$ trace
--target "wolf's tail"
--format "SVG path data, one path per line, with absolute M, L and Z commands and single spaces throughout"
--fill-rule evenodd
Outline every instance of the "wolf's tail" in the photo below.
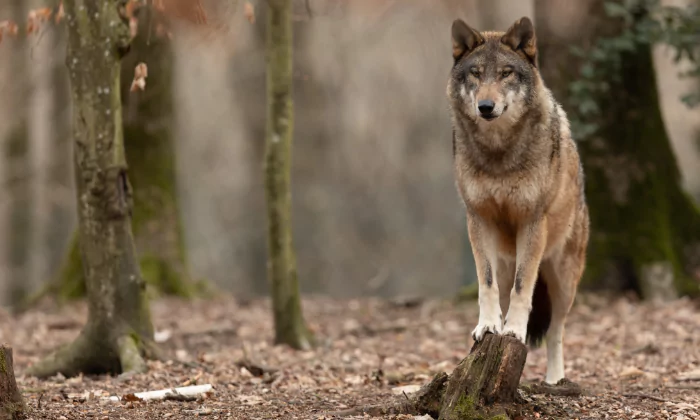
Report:
M 527 342 L 531 348 L 539 347 L 545 336 L 550 325 L 552 313 L 552 308 L 551 299 L 549 295 L 547 285 L 542 277 L 541 271 L 539 270 L 532 298 L 532 309 L 530 313 L 527 328 Z

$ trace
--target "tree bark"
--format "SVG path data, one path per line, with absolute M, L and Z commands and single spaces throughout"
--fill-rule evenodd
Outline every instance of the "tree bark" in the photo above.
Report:
M 52 141 L 49 174 L 50 178 L 51 198 L 48 231 L 44 247 L 49 259 L 48 266 L 49 278 L 53 278 L 61 269 L 65 259 L 65 251 L 71 243 L 72 233 L 75 229 L 75 212 L 73 204 L 74 190 L 72 163 L 72 151 L 70 127 L 70 107 L 65 106 L 70 100 L 70 88 L 67 69 L 65 65 L 65 51 L 67 39 L 65 28 L 62 24 L 52 28 L 51 34 L 52 76 L 53 92 Z M 80 260 L 79 251 L 75 242 L 75 251 L 76 261 Z M 82 279 L 82 271 L 79 265 L 78 270 Z
M 450 376 L 442 401 L 439 419 L 443 420 L 464 420 L 476 418 L 498 418 L 498 416 L 506 416 L 505 409 L 499 404 L 508 404 L 515 401 L 518 386 L 526 360 L 527 352 L 526 346 L 513 337 L 491 334 L 487 334 L 481 342 L 475 343 L 469 355 L 458 365 Z
M 13 362 L 13 353 L 12 348 L 3 344 L 0 348 L 0 420 L 13 420 L 25 418 L 25 406 L 20 392 L 17 386 L 14 373 Z
M 136 259 L 131 228 L 132 189 L 128 180 L 123 138 L 120 84 L 120 69 L 121 57 L 129 44 L 129 27 L 120 17 L 118 11 L 119 0 L 65 0 L 64 5 L 69 35 L 67 61 L 70 75 L 73 104 L 74 163 L 79 225 L 79 242 L 88 297 L 88 322 L 75 340 L 28 369 L 28 374 L 46 378 L 60 372 L 66 376 L 88 373 L 142 372 L 146 369 L 144 358 L 154 356 L 153 331 L 144 282 Z
M 130 52 L 123 58 L 121 68 L 121 84 L 125 149 L 133 183 L 133 196 L 134 202 L 132 229 L 143 277 L 149 287 L 156 293 L 186 297 L 190 297 L 201 291 L 191 279 L 187 262 L 177 193 L 175 144 L 172 129 L 173 125 L 172 50 L 169 40 L 156 34 L 154 29 L 164 17 L 148 7 L 141 7 L 139 11 L 139 33 L 132 41 Z M 76 241 L 72 241 L 55 282 L 47 292 L 63 301 L 85 296 L 85 284 Z M 146 91 L 129 92 L 135 68 L 139 62 L 145 62 L 152 77 L 147 79 Z
M 634 288 L 645 298 L 668 300 L 684 294 L 697 294 L 699 285 L 690 274 L 700 266 L 700 262 L 691 257 L 700 244 L 700 213 L 688 194 L 682 190 L 680 174 L 661 114 L 650 45 L 636 43 L 632 51 L 622 53 L 620 67 L 604 79 L 609 85 L 608 92 L 593 98 L 602 112 L 596 119 L 599 130 L 588 139 L 578 139 L 586 174 L 586 193 L 591 212 L 592 227 L 587 266 L 582 284 L 592 287 L 606 287 L 614 283 L 618 288 Z M 622 22 L 605 16 L 603 0 L 587 0 L 580 2 L 567 2 L 555 0 L 537 0 L 535 4 L 541 71 L 545 82 L 564 105 L 570 116 L 577 117 L 577 104 L 570 98 L 570 84 L 581 79 L 580 66 L 584 63 L 571 54 L 570 47 L 575 45 L 588 50 L 604 37 L 617 36 L 624 28 Z M 641 18 L 646 11 L 640 10 L 635 19 Z
M 12 61 L 11 72 L 15 85 L 12 99 L 14 107 L 14 121 L 8 121 L 11 128 L 9 136 L 5 141 L 4 150 L 6 165 L 3 169 L 6 181 L 9 204 L 8 236 L 9 240 L 8 254 L 9 274 L 6 299 L 13 303 L 24 299 L 29 291 L 31 221 L 32 195 L 29 187 L 30 173 L 28 117 L 29 78 L 26 37 L 20 36 L 10 40 Z M 20 34 L 25 27 L 23 23 L 27 15 L 26 0 L 13 0 L 10 7 L 12 17 L 20 26 Z
M 266 37 L 267 61 L 267 97 L 268 102 L 266 132 L 265 173 L 265 182 L 268 224 L 268 274 L 272 295 L 276 344 L 287 344 L 296 349 L 309 349 L 313 344 L 313 338 L 305 323 L 302 312 L 295 256 L 292 237 L 291 206 L 291 145 L 293 133 L 292 66 L 292 35 L 291 0 L 268 0 Z

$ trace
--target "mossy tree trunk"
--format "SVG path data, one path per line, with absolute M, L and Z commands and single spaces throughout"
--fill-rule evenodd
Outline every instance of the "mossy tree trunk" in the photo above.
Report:
M 26 418 L 26 407 L 17 385 L 14 373 L 13 358 L 13 353 L 12 348 L 6 345 L 0 345 L 0 420 L 16 420 Z
M 19 36 L 14 38 L 7 37 L 7 41 L 11 46 L 11 74 L 15 81 L 13 103 L 15 121 L 8 122 L 12 128 L 4 144 L 5 163 L 3 170 L 5 177 L 9 203 L 8 239 L 9 243 L 8 250 L 9 275 L 7 287 L 7 298 L 10 303 L 21 301 L 29 291 L 29 276 L 30 244 L 32 215 L 30 210 L 32 197 L 29 183 L 31 175 L 30 170 L 29 136 L 27 126 L 28 115 L 29 75 L 26 48 L 28 47 L 26 37 Z M 22 26 L 28 10 L 25 0 L 12 0 L 10 7 L 12 18 Z
M 528 351 L 525 345 L 513 337 L 487 334 L 481 342 L 475 343 L 467 357 L 461 361 L 450 376 L 443 396 L 439 420 L 504 419 L 507 418 L 505 408 L 501 405 L 514 402 Z
M 699 283 L 690 275 L 700 264 L 694 257 L 700 244 L 700 213 L 688 195 L 682 190 L 679 171 L 662 117 L 650 45 L 638 43 L 620 56 L 621 66 L 605 77 L 609 90 L 592 98 L 602 112 L 592 121 L 599 129 L 587 139 L 578 139 L 586 173 L 586 192 L 591 211 L 592 232 L 583 284 L 593 287 L 633 287 L 645 298 L 671 299 L 680 294 L 697 294 Z M 572 118 L 587 119 L 577 113 L 580 109 L 571 98 L 569 89 L 572 82 L 581 80 L 580 66 L 584 63 L 572 55 L 571 46 L 589 49 L 603 37 L 617 36 L 624 30 L 622 21 L 605 16 L 604 0 L 584 0 L 580 2 L 561 2 L 557 0 L 535 0 L 535 10 L 541 68 L 545 82 L 554 92 Z M 636 20 L 644 17 L 645 10 L 639 8 L 633 16 Z
M 173 69 L 173 55 L 170 42 L 166 37 L 157 35 L 155 29 L 163 16 L 153 12 L 150 7 L 139 8 L 139 34 L 133 39 L 131 51 L 122 59 L 121 73 L 122 81 L 121 86 L 124 122 L 124 141 L 133 185 L 134 207 L 132 218 L 132 227 L 143 277 L 150 288 L 156 293 L 188 297 L 198 291 L 190 278 L 186 256 L 177 193 L 175 144 L 172 129 L 174 125 L 172 77 Z M 57 279 L 49 293 L 63 300 L 85 296 L 84 278 L 77 249 L 77 243 L 74 239 L 69 248 Z M 129 92 L 135 68 L 140 61 L 146 63 L 152 77 L 148 78 L 145 91 Z
M 266 40 L 267 66 L 267 107 L 265 170 L 265 183 L 268 221 L 268 274 L 272 295 L 276 343 L 289 345 L 298 349 L 309 349 L 313 343 L 313 338 L 303 318 L 292 235 L 291 206 L 291 153 L 293 132 L 292 67 L 292 31 L 291 0 L 268 0 Z
M 67 376 L 88 373 L 146 371 L 145 357 L 154 355 L 153 330 L 145 288 L 135 253 L 131 227 L 132 190 L 128 180 L 123 138 L 120 81 L 121 57 L 129 43 L 129 29 L 118 13 L 119 0 L 65 0 L 64 5 L 69 36 L 67 60 L 70 75 L 73 104 L 72 130 L 74 142 L 74 160 L 79 228 L 79 242 L 88 297 L 88 322 L 75 340 L 28 369 L 28 374 L 47 378 L 59 372 Z
M 58 272 L 65 258 L 64 251 L 74 228 L 75 212 L 67 200 L 73 201 L 74 191 L 72 164 L 72 151 L 70 129 L 70 107 L 66 106 L 70 99 L 70 88 L 67 69 L 65 65 L 65 47 L 67 40 L 67 34 L 62 24 L 57 26 L 53 26 L 51 32 L 45 36 L 50 38 L 53 59 L 51 70 L 52 74 L 53 94 L 51 99 L 53 103 L 52 130 L 53 137 L 50 152 L 49 182 L 53 193 L 50 201 L 49 220 L 47 235 L 44 247 L 49 259 L 48 266 L 49 275 Z M 75 256 L 79 262 L 80 256 L 75 243 Z

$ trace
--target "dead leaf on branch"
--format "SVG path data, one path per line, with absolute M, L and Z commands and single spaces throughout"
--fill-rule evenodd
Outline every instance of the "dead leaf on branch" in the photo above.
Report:
M 131 87 L 130 91 L 134 92 L 139 89 L 143 91 L 145 89 L 146 83 L 145 78 L 148 77 L 148 69 L 145 63 L 141 62 L 135 67 L 134 78 Z
M 55 18 L 55 23 L 57 24 L 61 22 L 65 15 L 63 3 L 63 1 L 61 1 L 59 5 L 58 10 L 56 13 Z
M 256 23 L 255 22 L 255 13 L 254 6 L 248 1 L 246 1 L 244 5 L 244 15 L 248 21 L 252 24 Z
M 30 10 L 28 14 L 27 29 L 27 34 L 38 32 L 40 25 L 50 19 L 53 12 L 52 8 L 46 7 Z
M 1 43 L 5 34 L 12 36 L 16 36 L 18 32 L 18 26 L 15 22 L 7 20 L 3 20 L 5 21 L 0 21 L 0 41 Z

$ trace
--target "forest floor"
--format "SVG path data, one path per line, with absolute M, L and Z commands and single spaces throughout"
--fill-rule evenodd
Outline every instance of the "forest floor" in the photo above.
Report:
M 23 375 L 27 366 L 77 335 L 86 317 L 85 304 L 73 304 L 59 308 L 47 303 L 18 317 L 1 313 L 0 340 L 14 346 L 16 375 L 33 419 L 183 419 L 204 417 L 215 419 L 331 419 L 329 412 L 404 399 L 401 386 L 425 384 L 438 371 L 450 372 L 471 349 L 470 333 L 477 319 L 478 310 L 475 302 L 456 304 L 446 299 L 406 303 L 376 299 L 336 300 L 325 298 L 304 299 L 305 316 L 317 336 L 319 345 L 314 351 L 296 352 L 284 346 L 273 346 L 269 301 L 264 299 L 241 303 L 227 296 L 210 301 L 159 300 L 152 303 L 153 321 L 170 361 L 150 363 L 150 372 L 126 378 L 104 376 L 56 377 L 43 381 Z M 580 294 L 570 316 L 565 339 L 566 376 L 581 385 L 586 393 L 579 397 L 531 396 L 524 419 L 700 419 L 700 302 L 685 300 L 664 304 L 639 303 L 625 297 L 612 299 Z M 196 401 L 109 401 L 108 397 L 193 384 L 213 384 L 213 391 Z M 546 352 L 541 348 L 529 352 L 522 381 L 540 381 L 545 374 Z M 236 363 L 244 359 L 271 370 L 261 375 L 252 365 L 247 370 Z M 346 418 L 409 419 L 413 416 L 357 417 Z

